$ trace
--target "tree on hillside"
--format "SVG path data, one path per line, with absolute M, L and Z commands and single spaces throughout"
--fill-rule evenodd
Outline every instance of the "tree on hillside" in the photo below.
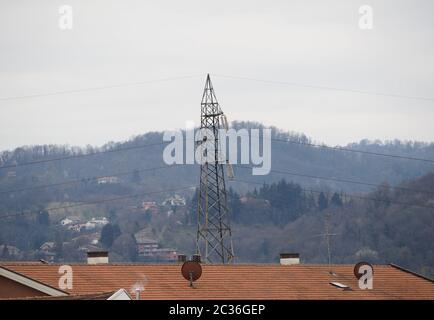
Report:
M 321 192 L 318 199 L 318 207 L 320 211 L 324 210 L 328 208 L 328 200 L 324 193 L 322 192 Z
M 242 204 L 241 203 L 239 194 L 234 191 L 232 187 L 230 187 L 227 195 L 228 203 L 229 213 L 231 217 L 236 222 L 240 214 Z
M 271 185 L 265 184 L 261 187 L 257 193 L 257 198 L 263 199 L 268 201 L 272 208 L 270 218 L 275 224 L 283 225 L 296 219 L 305 212 L 307 211 L 309 205 L 306 196 L 299 184 L 288 182 L 283 179 L 276 183 L 272 183 Z
M 147 209 L 144 214 L 144 221 L 149 224 L 151 222 L 152 218 L 152 213 L 150 209 Z
M 111 208 L 109 211 L 109 218 L 110 222 L 114 223 L 112 222 L 116 221 L 117 217 L 117 213 L 115 209 Z
M 49 215 L 47 211 L 40 211 L 37 216 L 37 223 L 44 226 L 49 226 L 50 222 L 50 220 Z
M 56 232 L 54 242 L 54 251 L 56 255 L 57 260 L 58 259 L 62 257 L 63 257 L 63 243 L 65 239 L 64 238 L 64 234 L 63 234 L 60 232 Z
M 10 258 L 10 254 L 8 248 L 9 247 L 5 244 L 4 244 L 2 252 L 0 258 L 3 260 L 8 260 Z
M 189 202 L 185 217 L 185 223 L 189 225 L 195 224 L 197 221 L 197 210 L 199 193 L 199 189 L 197 188 L 196 187 L 194 194 Z
M 100 242 L 105 248 L 110 248 L 113 244 L 116 238 L 120 236 L 121 233 L 118 225 L 114 225 L 109 223 L 104 226 L 101 231 Z
M 335 192 L 332 197 L 330 202 L 331 204 L 332 205 L 337 207 L 341 207 L 343 204 L 342 200 L 339 194 Z
M 130 261 L 132 262 L 137 261 L 138 256 L 137 245 L 134 235 L 130 234 L 125 234 L 125 233 L 116 238 L 112 246 L 112 250 L 121 256 L 122 256 L 125 261 Z
M 375 207 L 387 207 L 390 205 L 391 201 L 391 192 L 390 187 L 388 183 L 382 183 L 374 193 L 374 199 L 376 199 L 375 203 Z
M 132 180 L 130 180 L 134 183 L 139 183 L 141 182 L 141 178 L 139 170 L 134 170 L 132 176 Z

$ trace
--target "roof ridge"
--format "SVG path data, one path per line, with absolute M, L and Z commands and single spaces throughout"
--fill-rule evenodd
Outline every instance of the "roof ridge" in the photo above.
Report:
M 69 292 L 66 291 L 56 287 L 52 285 L 34 278 L 22 273 L 23 272 L 18 272 L 14 270 L 11 270 L 11 269 L 4 266 L 0 265 L 0 269 L 4 270 L 16 276 L 24 278 L 29 280 L 30 281 L 46 287 L 59 292 L 69 295 Z M 33 287 L 32 288 L 38 291 L 42 291 L 38 289 Z M 6 275 L 1 275 L 4 276 Z
M 89 264 L 85 262 L 64 262 L 48 263 L 48 264 L 36 261 L 0 261 L 0 266 L 16 265 L 41 266 L 60 266 L 64 265 L 81 266 L 150 266 L 174 266 L 178 265 L 181 266 L 182 264 L 177 262 L 169 263 L 157 263 L 135 262 L 113 262 L 102 264 Z M 286 268 L 291 267 L 322 267 L 326 268 L 333 267 L 344 267 L 353 266 L 355 265 L 350 263 L 342 264 L 335 264 L 305 263 L 296 264 L 288 265 L 283 265 L 279 263 L 251 263 L 248 262 L 244 263 L 225 264 L 219 263 L 202 263 L 202 266 L 226 266 L 230 267 L 247 266 L 281 266 Z M 415 272 L 405 269 L 402 267 L 392 264 L 375 264 L 372 266 L 383 267 L 387 267 L 391 266 L 416 274 Z M 423 277 L 423 275 L 419 275 Z
M 433 279 L 429 277 L 416 272 L 412 271 L 408 269 L 393 263 L 391 263 L 389 265 L 397 269 L 411 274 L 429 281 L 433 283 L 434 283 L 434 279 Z

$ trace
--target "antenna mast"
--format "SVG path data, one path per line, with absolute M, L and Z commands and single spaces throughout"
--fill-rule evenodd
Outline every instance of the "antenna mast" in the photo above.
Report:
M 221 148 L 219 138 L 219 129 L 226 124 L 226 119 L 218 103 L 210 78 L 208 73 L 201 104 L 201 130 L 208 129 L 214 134 L 214 141 L 207 141 L 207 150 L 214 150 L 214 161 L 201 164 L 200 173 L 200 185 L 198 201 L 198 214 L 196 245 L 197 255 L 204 251 L 205 263 L 211 263 L 216 262 L 225 264 L 233 262 L 234 257 L 231 231 L 227 201 L 224 167 L 221 161 Z M 197 143 L 203 143 L 207 140 L 205 138 Z
M 322 235 L 326 237 L 327 247 L 328 261 L 329 271 L 331 272 L 332 257 L 331 254 L 331 241 L 330 237 L 332 236 L 336 236 L 339 234 L 334 233 L 330 233 L 330 223 L 331 215 L 330 213 L 326 213 L 325 218 L 325 234 Z
M 328 261 L 329 268 L 331 268 L 331 255 L 330 238 L 331 234 L 329 232 L 329 227 L 330 213 L 327 213 L 325 217 L 325 229 L 326 233 L 325 233 L 327 245 Z

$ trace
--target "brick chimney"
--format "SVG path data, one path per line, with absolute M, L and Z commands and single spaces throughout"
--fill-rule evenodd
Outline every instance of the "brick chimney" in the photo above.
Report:
M 108 264 L 109 262 L 108 251 L 89 251 L 91 252 L 87 252 L 87 264 Z
M 300 257 L 298 253 L 281 253 L 280 256 L 280 264 L 283 265 L 289 265 L 300 264 Z
M 194 254 L 192 257 L 192 261 L 196 262 L 201 263 L 201 255 L 198 254 Z
M 185 254 L 178 254 L 178 263 L 182 263 L 186 262 L 187 258 Z

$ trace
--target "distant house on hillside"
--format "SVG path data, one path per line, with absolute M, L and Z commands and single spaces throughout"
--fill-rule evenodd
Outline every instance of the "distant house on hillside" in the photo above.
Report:
M 72 239 L 72 242 L 76 244 L 79 244 L 79 246 L 87 244 L 96 245 L 98 244 L 100 236 L 100 232 L 96 232 L 94 233 L 81 235 Z
M 75 231 L 79 232 L 85 229 L 86 230 L 92 230 L 103 226 L 109 223 L 109 220 L 105 217 L 95 217 L 90 220 L 84 223 L 77 222 L 73 223 L 68 223 L 67 225 L 68 230 Z M 64 222 L 69 222 L 70 218 L 69 220 Z
M 39 249 L 43 252 L 45 253 L 50 252 L 52 252 L 54 250 L 55 244 L 54 242 L 46 242 L 42 244 Z
M 80 221 L 80 219 L 76 217 L 68 217 L 63 219 L 62 219 L 60 223 L 63 227 L 64 226 L 70 225 L 74 223 L 79 223 Z
M 96 228 L 96 224 L 95 224 L 90 221 L 87 222 L 83 225 L 84 229 L 88 230 L 92 230 Z
M 102 177 L 97 179 L 97 184 L 115 184 L 119 183 L 119 178 L 114 176 L 108 176 L 106 177 Z
M 105 217 L 95 217 L 93 218 L 92 218 L 89 222 L 96 225 L 97 226 L 103 226 L 109 223 L 109 220 Z
M 7 178 L 15 178 L 16 176 L 16 171 L 14 170 L 10 170 L 12 171 L 8 171 L 7 174 Z
M 71 231 L 80 232 L 82 228 L 84 228 L 86 227 L 82 224 L 71 224 L 67 226 L 67 229 Z
M 177 252 L 175 249 L 167 248 L 160 248 L 158 241 L 154 239 L 149 236 L 149 233 L 145 228 L 134 235 L 136 240 L 137 245 L 137 249 L 139 256 L 146 260 L 167 261 L 175 261 L 177 258 Z
M 97 245 L 90 244 L 86 244 L 79 247 L 78 250 L 82 252 L 90 252 L 97 251 L 101 250 L 101 247 Z
M 137 244 L 137 248 L 139 256 L 148 257 L 153 255 L 158 247 L 158 241 L 149 237 L 149 233 L 146 229 L 142 229 L 134 235 Z
M 4 245 L 0 245 L 0 258 L 4 259 L 17 258 L 20 256 L 21 252 L 17 247 L 9 245 L 3 244 Z
M 138 242 L 136 237 L 137 244 L 137 248 L 139 256 L 147 257 L 151 257 L 156 255 L 155 254 L 159 246 L 157 241 L 153 239 L 149 238 L 140 238 L 142 239 Z
M 70 224 L 74 222 L 70 219 L 68 218 L 64 218 L 66 219 L 61 220 L 60 224 L 63 226 L 69 225 Z
M 53 242 L 46 242 L 42 244 L 39 249 L 39 253 L 43 255 L 44 260 L 46 260 L 53 263 L 55 255 L 54 249 L 55 251 L 55 243 Z
M 160 248 L 155 251 L 158 260 L 161 261 L 176 261 L 178 256 L 178 253 L 176 249 L 168 248 Z
M 266 207 L 270 206 L 270 202 L 268 200 L 264 199 L 259 199 L 251 197 L 244 196 L 240 198 L 240 202 L 243 204 L 252 205 L 257 206 Z
M 186 204 L 186 199 L 183 197 L 177 194 L 176 194 L 173 196 L 165 199 L 162 204 L 164 205 L 177 206 L 185 206 Z
M 142 209 L 144 210 L 148 210 L 157 208 L 157 205 L 155 201 L 143 201 L 142 204 Z

